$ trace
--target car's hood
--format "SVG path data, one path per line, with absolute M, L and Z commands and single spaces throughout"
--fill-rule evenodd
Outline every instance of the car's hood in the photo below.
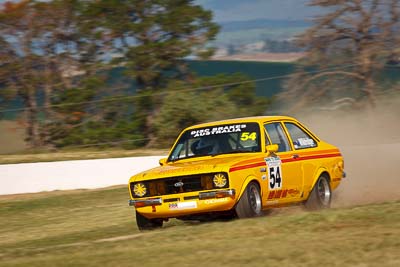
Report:
M 188 175 L 204 173 L 217 172 L 228 172 L 230 167 L 241 162 L 245 160 L 250 160 L 254 158 L 260 158 L 261 154 L 256 154 L 249 156 L 249 154 L 243 155 L 221 155 L 213 157 L 205 157 L 194 160 L 183 160 L 175 162 L 170 163 L 164 166 L 157 167 L 140 173 L 131 177 L 131 181 L 141 180 L 146 180 L 171 177 Z

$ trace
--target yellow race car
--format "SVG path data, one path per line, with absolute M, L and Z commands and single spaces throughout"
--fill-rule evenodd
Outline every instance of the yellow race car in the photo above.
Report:
M 130 205 L 135 207 L 137 225 L 140 230 L 159 228 L 170 218 L 185 220 L 207 220 L 221 218 L 244 218 L 258 216 L 268 209 L 302 203 L 309 209 L 314 210 L 330 207 L 332 192 L 345 176 L 343 158 L 338 148 L 321 140 L 303 125 L 293 118 L 285 116 L 263 116 L 233 119 L 191 126 L 182 131 L 172 148 L 167 158 L 159 160 L 160 166 L 132 176 L 129 181 Z

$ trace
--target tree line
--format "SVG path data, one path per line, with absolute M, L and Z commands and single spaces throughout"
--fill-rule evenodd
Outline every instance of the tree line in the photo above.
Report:
M 212 13 L 190 0 L 90 0 L 86 1 L 70 0 L 37 1 L 24 0 L 4 3 L 0 8 L 0 99 L 4 105 L 14 100 L 20 101 L 24 111 L 18 115 L 25 121 L 27 142 L 32 148 L 45 147 L 61 147 L 102 143 L 127 147 L 169 145 L 179 129 L 202 121 L 230 117 L 261 114 L 269 100 L 255 97 L 254 83 L 235 84 L 249 78 L 240 74 L 209 77 L 198 77 L 187 68 L 187 57 L 192 56 L 203 59 L 212 55 L 214 49 L 207 44 L 218 34 L 219 26 L 212 21 Z M 126 89 L 129 85 L 125 79 L 111 83 L 112 68 L 123 67 L 123 75 L 133 81 L 136 91 L 134 95 Z M 203 90 L 188 91 L 181 88 L 205 87 L 216 84 L 222 85 Z
M 57 147 L 103 143 L 122 144 L 127 147 L 169 145 L 180 129 L 191 124 L 211 120 L 263 114 L 269 105 L 269 100 L 255 95 L 254 83 L 246 82 L 249 78 L 241 74 L 199 77 L 188 69 L 187 57 L 206 59 L 214 53 L 209 44 L 218 33 L 219 27 L 213 20 L 212 13 L 198 5 L 192 0 L 55 0 L 45 1 L 23 0 L 3 3 L 0 7 L 0 105 L 4 107 L 11 101 L 19 101 L 24 109 L 19 115 L 26 123 L 27 143 L 34 148 L 46 146 Z M 320 7 L 323 12 L 315 18 L 312 26 L 296 39 L 298 47 L 307 55 L 298 62 L 296 71 L 285 82 L 285 91 L 277 97 L 294 111 L 313 105 L 324 106 L 345 98 L 357 105 L 374 105 L 377 93 L 381 90 L 380 74 L 387 65 L 400 65 L 400 4 L 398 0 L 310 0 L 309 5 Z M 124 78 L 112 83 L 113 71 L 117 67 L 123 69 Z M 128 88 L 132 80 L 136 89 L 134 94 Z

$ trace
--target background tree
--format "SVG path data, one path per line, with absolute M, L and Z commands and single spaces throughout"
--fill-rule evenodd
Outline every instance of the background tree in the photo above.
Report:
M 114 59 L 114 62 L 123 63 L 127 68 L 126 73 L 135 79 L 138 94 L 144 97 L 135 103 L 138 112 L 141 112 L 145 127 L 143 131 L 153 139 L 153 119 L 158 110 L 158 106 L 162 101 L 162 97 L 150 97 L 152 93 L 163 89 L 170 79 L 190 79 L 185 58 L 189 56 L 199 56 L 203 58 L 212 54 L 212 50 L 206 46 L 208 41 L 212 40 L 218 31 L 218 26 L 212 22 L 212 13 L 195 4 L 193 0 L 155 0 L 141 1 L 137 0 L 121 1 L 114 1 L 102 0 L 94 2 L 89 11 L 92 17 L 100 18 L 98 23 L 99 27 L 107 29 L 114 40 L 115 53 L 121 53 L 120 57 Z
M 247 82 L 251 78 L 242 74 L 237 73 L 232 75 L 221 74 L 209 77 L 193 77 L 192 82 L 178 81 L 173 81 L 168 84 L 166 97 L 160 107 L 160 112 L 155 116 L 156 143 L 160 146 L 171 146 L 178 133 L 177 129 L 182 129 L 194 124 L 210 121 L 249 116 L 262 115 L 268 107 L 270 102 L 266 97 L 255 97 L 255 86 L 254 82 Z
M 308 54 L 304 59 L 297 72 L 286 84 L 287 91 L 281 96 L 287 101 L 293 101 L 296 109 L 310 104 L 329 105 L 333 100 L 345 97 L 350 99 L 355 103 L 365 99 L 373 106 L 377 88 L 377 80 L 384 66 L 393 59 L 398 59 L 400 27 L 399 19 L 400 11 L 399 2 L 395 0 L 311 0 L 310 6 L 320 6 L 326 10 L 325 14 L 314 19 L 314 25 L 302 35 L 298 39 L 299 44 L 307 49 Z
M 0 34 L 2 55 L 0 65 L 3 88 L 2 92 L 6 91 L 21 98 L 26 109 L 26 114 L 27 126 L 26 130 L 27 140 L 31 147 L 36 147 L 40 145 L 40 135 L 38 122 L 37 118 L 38 114 L 38 106 L 37 97 L 41 80 L 41 74 L 40 70 L 43 66 L 43 61 L 38 57 L 34 51 L 34 32 L 31 27 L 35 18 L 35 10 L 33 4 L 29 1 L 23 1 L 16 3 L 6 2 L 0 11 Z
M 86 12 L 90 3 L 74 0 L 54 0 L 52 1 L 33 1 L 5 2 L 0 12 L 0 37 L 2 41 L 0 63 L 1 83 L 1 93 L 9 99 L 23 100 L 21 105 L 26 109 L 27 135 L 29 144 L 33 148 L 49 144 L 59 144 L 56 139 L 69 135 L 73 128 L 81 127 L 92 118 L 94 113 L 103 110 L 93 106 L 78 104 L 82 102 L 89 102 L 100 95 L 104 94 L 104 80 L 99 73 L 105 64 L 103 64 L 105 51 L 110 42 L 108 36 L 92 23 L 93 19 Z M 74 106 L 74 101 L 79 103 Z
M 127 0 L 98 0 L 94 1 L 62 0 L 43 1 L 25 0 L 3 4 L 0 9 L 0 100 L 12 99 L 16 101 L 22 100 L 27 120 L 27 133 L 31 147 L 40 147 L 47 144 L 57 147 L 74 146 L 86 147 L 91 145 L 137 147 L 148 143 L 153 146 L 158 141 L 170 140 L 171 135 L 160 130 L 161 119 L 165 120 L 168 129 L 174 131 L 200 121 L 262 113 L 268 101 L 256 99 L 254 84 L 242 81 L 250 78 L 240 75 L 218 75 L 214 77 L 198 78 L 188 70 L 187 63 L 188 57 L 206 58 L 214 52 L 206 43 L 215 37 L 219 27 L 212 21 L 212 14 L 190 0 Z M 193 88 L 198 86 L 210 87 L 209 91 L 188 93 L 180 87 Z

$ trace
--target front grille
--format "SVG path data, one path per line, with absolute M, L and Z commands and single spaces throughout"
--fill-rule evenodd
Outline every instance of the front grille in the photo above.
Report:
M 206 190 L 210 190 L 215 189 L 213 182 L 214 172 L 209 174 L 196 175 L 173 177 L 171 178 L 157 179 L 149 181 L 140 182 L 146 186 L 147 190 L 146 194 L 141 197 L 150 197 L 164 195 L 176 194 L 181 193 L 196 192 Z M 130 188 L 133 196 L 136 197 L 134 193 L 134 182 L 130 183 Z M 230 186 L 228 181 L 224 189 Z M 223 174 L 227 177 L 226 173 Z
M 172 202 L 176 202 L 180 200 L 179 198 L 167 198 L 169 199 L 164 199 L 163 203 L 164 202 L 165 203 Z
M 195 177 L 187 177 L 177 178 L 167 179 L 163 180 L 165 187 L 165 194 L 172 194 L 188 192 L 193 192 L 203 190 L 202 184 L 201 181 L 201 177 L 197 176 L 193 176 Z

